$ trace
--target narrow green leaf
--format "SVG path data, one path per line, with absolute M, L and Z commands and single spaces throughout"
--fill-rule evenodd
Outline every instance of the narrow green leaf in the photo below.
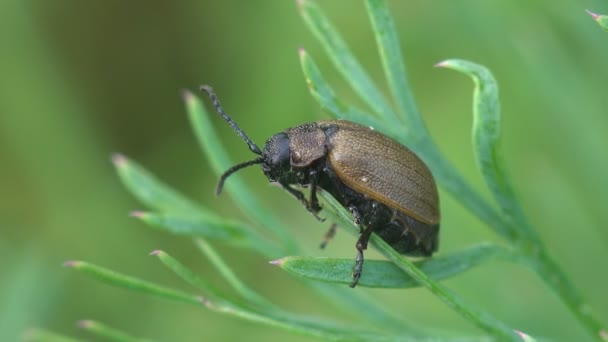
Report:
M 120 342 L 139 342 L 152 341 L 148 339 L 144 339 L 132 336 L 127 333 L 95 321 L 89 320 L 83 320 L 78 322 L 78 326 L 83 329 L 97 336 L 109 341 Z
M 195 287 L 203 291 L 203 292 L 207 298 L 214 298 L 219 300 L 238 303 L 240 305 L 247 305 L 248 302 L 261 306 L 274 307 L 270 302 L 253 291 L 248 289 L 248 292 L 239 292 L 246 301 L 232 299 L 222 290 L 218 289 L 196 274 L 173 257 L 162 251 L 153 251 L 152 255 L 157 256 L 161 262 L 183 280 Z
M 150 207 L 164 212 L 181 213 L 191 215 L 203 212 L 208 215 L 215 215 L 192 202 L 158 179 L 147 170 L 120 154 L 115 154 L 112 159 L 121 180 L 127 189 L 141 202 Z
M 366 6 L 370 18 L 384 69 L 393 97 L 405 119 L 405 126 L 409 128 L 412 133 L 419 137 L 424 137 L 428 134 L 419 112 L 416 106 L 414 96 L 408 81 L 406 69 L 397 33 L 391 16 L 384 0 L 366 0 Z
M 229 160 L 228 155 L 226 151 L 219 142 L 220 140 L 212 126 L 210 119 L 200 99 L 186 90 L 183 95 L 190 122 L 198 142 L 201 148 L 205 153 L 215 173 L 220 175 L 229 168 L 236 164 Z M 279 238 L 286 251 L 295 251 L 299 250 L 297 244 L 287 232 L 283 229 L 283 225 L 271 215 L 267 215 L 268 210 L 264 210 L 259 204 L 259 202 L 249 188 L 242 180 L 238 174 L 231 176 L 230 180 L 225 185 L 225 190 L 229 192 L 234 200 L 242 211 L 263 227 L 269 230 Z
M 205 306 L 210 309 L 217 312 L 237 317 L 249 321 L 259 323 L 278 328 L 305 336 L 315 337 L 330 341 L 414 341 L 415 339 L 405 336 L 392 336 L 374 332 L 362 331 L 356 328 L 348 327 L 342 327 L 318 321 L 308 321 L 302 320 L 288 313 L 275 313 L 269 312 L 259 313 L 253 310 L 237 306 L 230 303 L 216 303 L 209 301 L 204 301 Z
M 219 218 L 214 215 L 205 215 L 196 217 L 172 214 L 154 213 L 137 211 L 132 213 L 132 216 L 139 219 L 153 227 L 175 234 L 202 237 L 213 240 L 221 241 L 228 244 L 255 250 L 267 257 L 280 254 L 281 250 L 273 243 L 254 231 L 244 223 L 238 221 Z
M 178 276 L 185 281 L 191 285 L 203 291 L 206 295 L 211 294 L 218 297 L 224 297 L 223 292 L 217 289 L 212 285 L 202 278 L 197 275 L 177 260 L 165 252 L 160 250 L 156 250 L 149 254 L 155 256 L 168 268 L 172 271 Z
M 222 257 L 215 250 L 209 243 L 202 239 L 195 239 L 195 243 L 197 247 L 212 263 L 230 285 L 235 290 L 245 299 L 253 303 L 270 308 L 274 308 L 274 305 L 249 287 L 240 280 L 232 270 L 224 261 Z
M 36 329 L 30 329 L 26 331 L 22 339 L 27 342 L 78 342 L 82 341 L 82 340 L 63 335 L 52 332 L 47 330 L 35 328 Z
M 473 79 L 475 86 L 473 100 L 473 112 L 474 116 L 473 127 L 473 143 L 476 160 L 486 183 L 494 197 L 509 220 L 515 222 L 517 226 L 516 234 L 524 233 L 527 238 L 537 240 L 536 236 L 529 225 L 513 189 L 500 154 L 499 145 L 501 120 L 498 93 L 498 86 L 491 72 L 483 66 L 464 60 L 451 59 L 441 62 L 436 66 L 452 69 L 464 73 Z
M 390 105 L 379 89 L 354 56 L 340 35 L 323 13 L 313 1 L 307 0 L 299 0 L 298 2 L 301 14 L 305 21 L 311 31 L 321 43 L 330 58 L 338 70 L 350 85 L 369 106 L 376 113 L 388 119 L 394 123 L 400 122 Z
M 327 111 L 336 118 L 352 121 L 375 129 L 379 128 L 383 128 L 383 133 L 399 141 L 408 141 L 411 139 L 408 135 L 410 130 L 396 126 L 388 125 L 384 123 L 375 117 L 356 108 L 342 103 L 337 97 L 332 89 L 323 77 L 318 67 L 314 61 L 304 49 L 300 49 L 299 53 L 301 66 L 309 89 L 313 98 L 315 98 L 322 108 Z
M 82 261 L 67 261 L 64 265 L 106 283 L 116 286 L 159 297 L 194 304 L 201 304 L 201 298 L 191 295 L 175 290 L 163 287 L 153 283 L 129 276 Z
M 482 244 L 452 254 L 414 262 L 417 267 L 435 281 L 437 281 L 458 275 L 480 264 L 494 259 L 506 253 L 503 247 L 489 244 Z M 317 258 L 312 257 L 292 256 L 270 262 L 291 273 L 306 278 L 321 281 L 345 284 L 349 284 L 353 281 L 351 275 L 354 261 L 349 259 Z M 365 260 L 365 269 L 357 286 L 381 288 L 406 288 L 419 287 L 420 283 L 407 274 L 403 272 L 392 262 L 379 260 Z
M 608 31 L 608 17 L 607 15 L 597 14 L 587 10 L 587 12 L 598 24 L 603 30 Z

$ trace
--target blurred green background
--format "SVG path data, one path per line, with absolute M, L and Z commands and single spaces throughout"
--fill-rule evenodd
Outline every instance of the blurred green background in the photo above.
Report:
M 300 70 L 296 49 L 305 47 L 343 98 L 361 104 L 339 76 L 304 25 L 293 1 L 61 1 L 1 0 L 0 7 L 0 341 L 14 340 L 30 327 L 41 327 L 77 337 L 90 337 L 75 327 L 77 319 L 95 319 L 140 336 L 165 340 L 196 341 L 204 339 L 240 340 L 245 336 L 267 340 L 306 339 L 211 312 L 113 288 L 61 267 L 64 260 L 81 259 L 175 287 L 188 289 L 147 254 L 157 248 L 166 250 L 220 285 L 220 279 L 187 238 L 174 237 L 151 230 L 127 216 L 128 211 L 141 208 L 120 185 L 110 162 L 111 152 L 124 152 L 184 193 L 226 215 L 235 215 L 228 197 L 213 197 L 215 180 L 189 129 L 179 90 L 192 89 L 205 82 L 214 86 L 227 110 L 260 146 L 268 136 L 286 127 L 325 117 L 308 92 Z M 607 270 L 608 250 L 608 212 L 605 208 L 608 185 L 608 95 L 608 37 L 584 12 L 585 8 L 608 13 L 607 1 L 457 1 L 390 1 L 418 104 L 438 144 L 475 187 L 487 195 L 474 163 L 470 142 L 472 82 L 457 73 L 432 68 L 437 61 L 458 56 L 489 66 L 499 81 L 504 121 L 503 154 L 527 212 L 555 256 L 604 322 L 608 322 Z M 561 340 L 588 338 L 563 306 L 530 271 L 494 261 L 444 283 L 463 297 L 520 330 Z M 298 313 L 323 315 L 347 322 L 357 315 L 332 308 L 290 276 L 250 253 L 219 246 L 221 252 L 245 280 L 272 300 Z M 269 187 L 261 172 L 251 169 L 242 173 L 268 207 L 276 208 L 277 215 L 294 223 L 284 228 L 300 236 L 308 255 L 354 257 L 354 238 L 340 233 L 325 252 L 316 249 L 326 229 L 276 187 Z M 463 335 L 480 333 L 424 290 L 397 291 L 356 288 L 376 298 L 408 321 L 437 331 L 454 330 Z M 343 0 L 319 2 L 377 82 L 385 83 L 363 3 Z M 448 195 L 442 194 L 442 254 L 479 242 L 499 239 Z M 252 157 L 242 141 L 216 118 L 217 128 L 236 161 Z

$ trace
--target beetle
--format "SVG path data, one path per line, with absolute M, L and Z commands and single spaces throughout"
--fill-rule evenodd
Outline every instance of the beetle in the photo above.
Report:
M 375 233 L 399 253 L 414 256 L 431 256 L 437 249 L 440 223 L 439 200 L 436 184 L 430 171 L 423 161 L 410 150 L 392 139 L 370 128 L 345 120 L 329 120 L 306 123 L 273 135 L 267 141 L 262 151 L 223 109 L 213 89 L 207 84 L 200 88 L 208 94 L 217 112 L 247 144 L 250 150 L 260 157 L 233 166 L 222 174 L 217 184 L 216 195 L 220 194 L 227 178 L 238 170 L 259 163 L 263 172 L 270 182 L 277 183 L 300 201 L 316 219 L 323 221 L 317 214 L 322 210 L 316 194 L 320 188 L 329 193 L 352 214 L 354 222 L 360 228 L 360 235 L 355 246 L 357 251 L 350 287 L 355 287 L 362 273 L 364 258 L 363 252 L 367 247 L 371 232 Z M 308 198 L 293 185 L 311 189 Z M 333 235 L 335 228 L 333 224 L 325 239 Z

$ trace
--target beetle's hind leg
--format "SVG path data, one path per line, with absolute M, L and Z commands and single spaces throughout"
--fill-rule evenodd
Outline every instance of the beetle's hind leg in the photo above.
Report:
M 324 238 L 324 239 L 320 245 L 320 249 L 324 249 L 332 238 L 335 236 L 337 229 L 337 225 L 336 223 L 332 223 L 325 235 Z
M 353 280 L 349 287 L 353 288 L 356 286 L 361 276 L 362 271 L 363 267 L 364 257 L 363 252 L 367 247 L 369 239 L 373 230 L 373 225 L 368 225 L 359 238 L 356 244 L 357 254 L 355 260 L 355 264 L 353 268 L 352 276 Z
M 364 260 L 363 251 L 367 249 L 368 243 L 372 233 L 376 228 L 381 219 L 378 215 L 379 205 L 375 202 L 371 202 L 371 208 L 369 208 L 369 216 L 365 220 L 365 228 L 362 232 L 356 244 L 357 254 L 352 275 L 353 280 L 349 287 L 353 288 L 356 286 L 361 276 Z M 354 208 L 353 215 L 356 219 L 360 219 L 360 216 L 358 212 L 354 206 L 349 206 L 349 209 Z M 355 214 L 359 215 L 358 218 Z

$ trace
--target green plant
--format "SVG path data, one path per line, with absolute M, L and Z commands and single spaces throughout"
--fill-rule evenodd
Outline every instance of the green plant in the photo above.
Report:
M 479 263 L 500 258 L 531 268 L 548 285 L 594 338 L 607 340 L 606 334 L 570 280 L 548 254 L 544 245 L 526 216 L 507 176 L 499 154 L 500 116 L 496 81 L 485 67 L 462 60 L 446 60 L 436 66 L 457 70 L 471 77 L 475 83 L 474 106 L 473 145 L 478 166 L 496 203 L 488 202 L 468 184 L 436 147 L 417 109 L 407 81 L 406 72 L 392 20 L 384 2 L 380 0 L 366 1 L 385 72 L 397 109 L 395 110 L 360 65 L 332 25 L 311 1 L 299 1 L 300 10 L 308 26 L 321 42 L 339 71 L 371 109 L 371 114 L 343 103 L 325 81 L 313 60 L 304 50 L 300 50 L 300 61 L 312 95 L 330 115 L 372 126 L 413 149 L 427 162 L 442 187 L 504 238 L 504 245 L 484 244 L 450 255 L 415 263 L 399 255 L 378 238 L 372 238 L 372 244 L 391 261 L 368 261 L 359 286 L 403 288 L 423 285 L 465 318 L 485 331 L 487 335 L 470 339 L 494 338 L 499 339 L 520 340 L 523 335 L 487 314 L 476 309 L 437 281 L 446 277 L 454 276 Z M 114 162 L 123 183 L 152 212 L 136 212 L 132 215 L 153 227 L 172 233 L 194 236 L 196 245 L 213 264 L 239 296 L 228 295 L 212 286 L 165 252 L 157 251 L 151 253 L 181 278 L 201 291 L 204 298 L 167 288 L 83 262 L 73 260 L 66 265 L 103 281 L 152 295 L 205 307 L 212 310 L 306 335 L 334 340 L 416 340 L 429 334 L 406 323 L 355 292 L 328 286 L 324 283 L 348 283 L 347 272 L 336 272 L 333 268 L 348 269 L 352 264 L 352 259 L 324 259 L 288 256 L 301 254 L 296 239 L 285 232 L 279 219 L 260 206 L 254 195 L 237 175 L 226 186 L 226 190 L 252 223 L 225 218 L 183 197 L 125 156 L 116 155 Z M 283 310 L 251 289 L 239 279 L 212 246 L 209 241 L 219 241 L 258 253 L 289 272 L 314 280 L 306 282 L 322 295 L 341 306 L 351 306 L 376 325 L 353 331 L 338 324 L 302 317 Z M 201 101 L 186 91 L 184 98 L 195 133 L 215 172 L 219 174 L 233 164 L 221 146 Z M 328 196 L 324 196 L 325 205 L 333 219 L 357 232 L 348 214 Z M 111 339 L 124 341 L 137 339 L 99 324 L 82 324 L 85 328 Z

